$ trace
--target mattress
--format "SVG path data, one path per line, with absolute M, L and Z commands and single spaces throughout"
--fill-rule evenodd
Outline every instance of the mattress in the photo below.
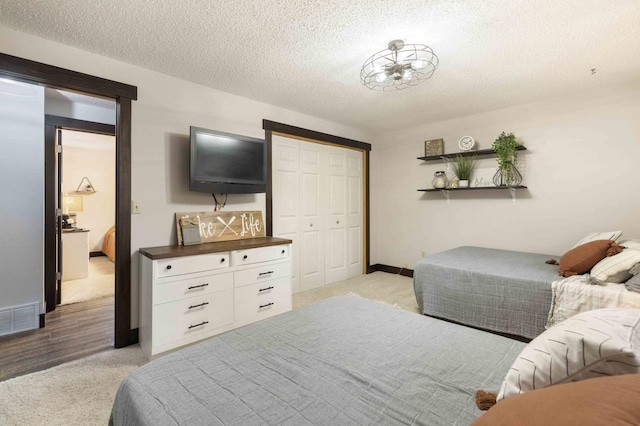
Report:
M 417 302 L 422 313 L 432 316 L 491 331 L 532 339 L 544 331 L 552 299 L 551 283 L 558 279 L 557 266 L 545 264 L 546 260 L 559 257 L 550 255 L 465 246 L 428 256 L 420 260 L 414 269 L 414 286 Z
M 476 389 L 498 390 L 511 364 L 525 345 L 521 342 L 401 310 L 394 307 L 353 296 L 343 296 L 326 300 L 215 337 L 148 363 L 131 374 L 120 386 L 113 405 L 110 425 L 393 425 L 467 425 L 482 413 L 474 404 Z

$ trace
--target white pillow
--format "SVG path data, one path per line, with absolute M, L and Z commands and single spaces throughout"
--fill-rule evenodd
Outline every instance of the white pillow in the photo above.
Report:
M 640 240 L 626 240 L 624 241 L 619 243 L 619 245 L 632 249 L 636 250 L 640 250 Z
M 640 309 L 599 309 L 578 314 L 550 328 L 529 343 L 514 362 L 503 383 L 497 400 L 551 385 L 610 375 L 640 373 Z
M 611 240 L 616 241 L 622 235 L 622 231 L 609 231 L 607 232 L 594 232 L 589 234 L 576 243 L 572 248 L 578 247 L 578 246 L 592 241 L 599 240 Z
M 613 256 L 606 257 L 593 266 L 590 273 L 591 277 L 603 283 L 607 282 L 614 283 L 622 283 L 630 278 L 632 275 L 629 271 L 636 263 L 640 262 L 640 250 L 637 250 L 628 248 Z

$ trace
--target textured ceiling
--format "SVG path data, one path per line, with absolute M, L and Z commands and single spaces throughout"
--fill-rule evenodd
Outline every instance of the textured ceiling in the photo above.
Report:
M 0 25 L 235 94 L 373 132 L 426 123 L 611 85 L 629 84 L 637 87 L 640 83 L 640 0 L 401 0 L 302 1 L 298 0 L 84 0 L 30 1 L 0 0 Z M 359 73 L 363 61 L 395 39 L 432 46 L 441 63 L 433 77 L 416 87 L 396 92 L 373 92 L 360 84 Z

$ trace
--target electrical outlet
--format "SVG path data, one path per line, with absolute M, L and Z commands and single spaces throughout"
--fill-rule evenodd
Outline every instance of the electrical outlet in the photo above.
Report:
M 426 256 L 426 252 L 424 251 L 421 252 L 421 257 L 425 257 Z
M 139 202 L 135 201 L 132 200 L 132 214 L 139 214 L 141 213 L 140 209 L 140 205 Z
M 407 263 L 403 263 L 402 268 L 406 269 L 408 266 L 408 264 Z

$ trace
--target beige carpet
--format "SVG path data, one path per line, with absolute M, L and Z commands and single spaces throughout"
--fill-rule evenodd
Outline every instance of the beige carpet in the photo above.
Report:
M 99 256 L 89 258 L 89 274 L 87 278 L 66 281 L 62 281 L 62 305 L 86 301 L 113 295 L 115 287 L 114 275 L 115 265 L 107 256 Z
M 139 366 L 146 362 L 138 344 L 127 348 L 108 351 L 43 371 L 0 382 L 0 425 L 107 425 L 114 396 L 122 380 Z M 411 278 L 378 272 L 294 295 L 293 300 L 294 310 L 328 297 L 351 294 L 394 305 L 412 312 L 418 312 Z

